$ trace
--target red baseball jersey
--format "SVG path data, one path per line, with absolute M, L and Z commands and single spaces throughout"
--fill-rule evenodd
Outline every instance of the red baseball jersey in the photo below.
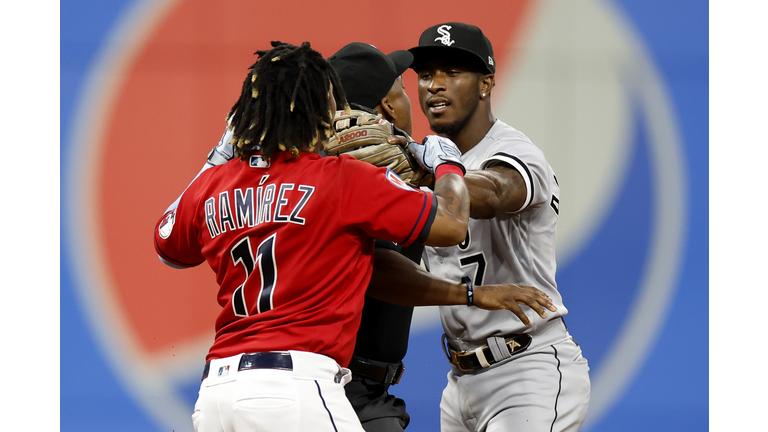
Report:
M 325 354 L 346 367 L 352 355 L 366 290 L 372 273 L 374 237 L 390 240 L 406 246 L 424 240 L 429 232 L 437 207 L 437 200 L 430 192 L 411 188 L 390 170 L 373 166 L 346 156 L 324 158 L 316 154 L 302 152 L 298 159 L 289 159 L 281 151 L 266 161 L 256 154 L 247 161 L 234 160 L 202 172 L 182 195 L 176 208 L 167 212 L 156 225 L 154 234 L 156 251 L 165 261 L 181 267 L 192 267 L 207 261 L 216 274 L 219 287 L 218 302 L 223 308 L 215 323 L 216 336 L 206 359 L 226 357 L 243 352 L 299 350 Z

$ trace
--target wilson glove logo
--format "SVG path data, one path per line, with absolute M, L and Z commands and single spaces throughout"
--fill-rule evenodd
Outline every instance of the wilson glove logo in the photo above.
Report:
M 340 143 L 344 143 L 352 139 L 363 137 L 367 136 L 368 132 L 367 130 L 361 130 L 353 132 L 352 132 L 345 134 L 342 135 L 339 140 Z

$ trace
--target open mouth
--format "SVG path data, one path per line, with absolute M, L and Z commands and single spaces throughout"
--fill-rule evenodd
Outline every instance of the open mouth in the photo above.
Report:
M 444 99 L 433 99 L 427 102 L 429 112 L 432 114 L 442 114 L 446 110 L 449 105 L 450 107 L 450 102 Z

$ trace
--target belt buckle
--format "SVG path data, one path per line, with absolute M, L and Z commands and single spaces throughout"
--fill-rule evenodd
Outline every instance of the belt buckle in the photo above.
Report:
M 453 364 L 454 364 L 463 372 L 469 372 L 473 370 L 472 368 L 464 368 L 459 358 L 460 356 L 463 357 L 473 354 L 473 351 L 466 351 L 458 352 L 450 349 L 451 360 Z
M 404 372 L 405 368 L 404 364 L 401 361 L 396 368 L 392 369 L 388 367 L 386 379 L 386 383 L 391 385 L 398 384 Z

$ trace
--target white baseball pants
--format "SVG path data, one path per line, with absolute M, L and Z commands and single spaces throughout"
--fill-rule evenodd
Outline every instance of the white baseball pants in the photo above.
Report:
M 329 432 L 365 432 L 345 394 L 343 386 L 351 380 L 351 374 L 348 369 L 340 367 L 333 359 L 319 354 L 290 350 L 294 370 L 264 369 L 238 370 L 241 354 L 227 358 L 211 360 L 209 376 L 203 380 L 192 418 L 195 432 L 302 432 L 306 431 Z M 220 377 L 219 370 L 228 371 Z
M 558 321 L 549 326 L 548 335 L 534 335 L 531 345 L 527 350 L 505 362 L 475 373 L 463 373 L 454 366 L 448 374 L 448 384 L 442 393 L 441 407 L 441 432 L 577 432 L 586 416 L 591 390 L 588 361 L 582 356 L 581 349 Z

